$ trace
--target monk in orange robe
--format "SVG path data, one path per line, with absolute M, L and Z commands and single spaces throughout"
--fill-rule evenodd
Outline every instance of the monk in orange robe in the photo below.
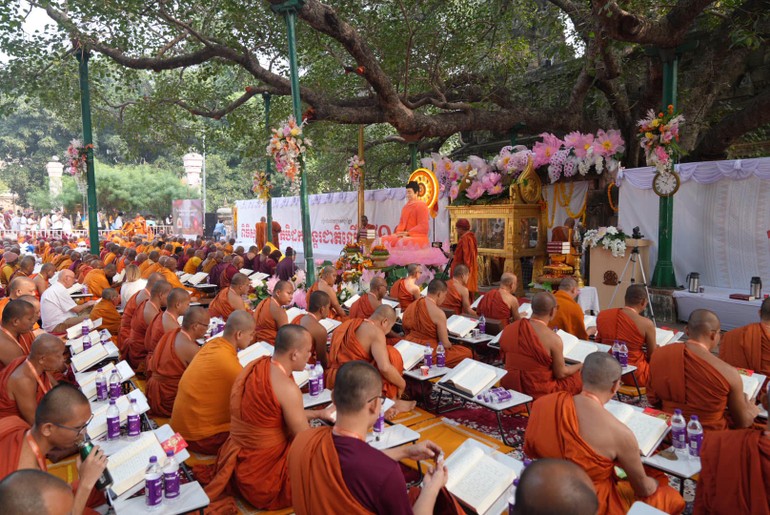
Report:
M 720 323 L 717 315 L 708 310 L 699 309 L 692 312 L 689 318 L 686 331 L 689 338 L 687 342 L 670 344 L 657 350 L 650 363 L 650 378 L 647 390 L 648 399 L 651 405 L 671 414 L 678 407 L 688 420 L 692 414 L 697 414 L 705 431 L 711 431 L 727 429 L 726 407 L 728 409 L 733 428 L 750 427 L 758 413 L 758 407 L 748 400 L 743 392 L 742 382 L 736 369 L 714 356 L 711 351 L 718 345 L 720 337 Z
M 556 301 L 549 292 L 542 292 L 535 295 L 532 302 L 533 313 L 530 319 L 521 319 L 508 326 L 503 330 L 500 340 L 501 352 L 507 373 L 501 380 L 503 387 L 516 390 L 537 399 L 547 394 L 559 391 L 575 394 L 581 390 L 582 386 L 579 372 L 583 365 L 579 364 L 566 365 L 564 361 L 562 340 L 547 325 L 556 313 Z
M 249 363 L 234 382 L 230 398 L 230 436 L 219 451 L 213 480 L 204 488 L 210 499 L 217 500 L 229 486 L 259 510 L 274 510 L 291 506 L 291 497 L 286 459 L 294 436 L 309 428 L 309 420 L 321 417 L 329 419 L 330 410 L 312 411 L 303 409 L 301 392 L 292 377 L 292 371 L 304 370 L 312 345 L 312 339 L 308 331 L 297 325 L 285 325 L 279 329 L 275 343 L 275 351 L 272 358 L 266 356 Z
M 34 307 L 31 303 L 18 299 L 7 304 L 2 316 L 2 324 L 0 328 L 0 371 L 18 358 L 27 356 L 31 349 L 29 345 L 31 342 L 24 340 L 23 335 L 28 334 L 32 331 L 36 320 Z
M 389 296 L 399 301 L 399 306 L 402 310 L 406 310 L 413 302 L 421 298 L 421 293 L 417 281 L 422 273 L 422 266 L 419 264 L 410 264 L 407 268 L 407 277 L 398 280 L 393 283 Z
M 160 256 L 159 252 L 154 250 L 155 251 L 150 252 L 147 260 L 143 263 L 140 266 L 141 277 L 147 279 L 151 273 L 160 272 L 160 266 L 159 262 Z
M 158 312 L 153 318 L 147 330 L 144 341 L 144 344 L 147 354 L 145 361 L 149 362 L 159 342 L 163 335 L 180 327 L 178 320 L 186 312 L 190 305 L 190 297 L 186 290 L 179 288 L 173 288 L 169 292 L 166 298 L 166 310 Z M 148 370 L 145 375 L 149 377 L 150 371 Z
M 628 364 L 638 367 L 635 373 L 639 386 L 648 386 L 650 378 L 649 365 L 651 357 L 657 348 L 655 326 L 652 321 L 641 315 L 647 305 L 647 295 L 644 285 L 630 285 L 625 294 L 625 307 L 605 310 L 600 312 L 597 318 L 597 342 L 612 345 L 615 340 L 625 342 L 628 349 Z M 624 384 L 633 384 L 633 379 L 628 373 L 624 378 Z
M 447 297 L 441 307 L 452 310 L 456 315 L 464 315 L 476 316 L 476 312 L 471 308 L 470 295 L 469 290 L 466 285 L 468 280 L 469 274 L 467 267 L 464 265 L 459 265 L 455 270 L 453 277 L 446 283 L 448 287 Z
M 484 293 L 483 297 L 479 302 L 475 311 L 479 316 L 483 315 L 488 319 L 495 319 L 500 321 L 501 328 L 505 328 L 508 324 L 521 318 L 519 311 L 519 303 L 514 294 L 517 288 L 517 279 L 514 274 L 505 272 L 501 277 L 499 288 L 490 290 Z
M 238 310 L 251 311 L 243 300 L 243 296 L 247 295 L 251 286 L 249 278 L 245 275 L 237 272 L 233 277 L 229 286 L 221 290 L 208 307 L 211 317 L 219 317 L 226 321 L 232 312 Z
M 603 405 L 612 398 L 620 387 L 621 366 L 610 354 L 595 352 L 586 358 L 583 373 L 584 386 L 581 394 L 573 396 L 567 392 L 553 393 L 539 399 L 534 403 L 525 435 L 524 452 L 531 458 L 559 458 L 571 461 L 584 469 L 593 482 L 599 502 L 598 513 L 612 515 L 626 514 L 634 500 L 639 500 L 669 514 L 680 514 L 685 508 L 684 499 L 668 485 L 668 478 L 662 473 L 646 469 L 642 464 L 637 441 L 632 432 L 605 409 Z M 615 472 L 616 465 L 624 469 L 630 480 L 620 481 Z
M 735 367 L 752 370 L 766 376 L 770 376 L 770 298 L 763 301 L 759 312 L 760 318 L 760 323 L 751 324 L 731 330 L 723 335 L 719 348 L 719 357 L 729 364 Z
M 102 292 L 100 301 L 95 304 L 89 316 L 90 321 L 101 319 L 102 321 L 101 325 L 95 328 L 100 331 L 105 329 L 109 331 L 113 338 L 117 339 L 121 324 L 121 314 L 116 310 L 120 303 L 120 297 L 117 291 L 112 288 L 105 288 Z
M 53 276 L 55 272 L 55 268 L 49 263 L 45 263 L 41 268 L 39 273 L 33 278 L 33 282 L 35 283 L 37 291 L 36 296 L 39 298 L 50 286 L 50 280 Z
M 406 186 L 406 193 L 407 203 L 402 209 L 399 222 L 392 236 L 383 236 L 381 239 L 384 244 L 388 246 L 393 246 L 413 243 L 420 247 L 428 246 L 428 242 L 429 224 L 430 216 L 428 207 L 426 203 L 419 199 L 419 184 L 414 181 L 410 181 Z
M 177 263 L 176 259 L 164 256 L 159 258 L 159 266 L 157 271 L 163 278 L 167 282 L 174 288 L 181 288 L 191 293 L 195 291 L 193 288 L 189 288 L 183 285 L 176 273 L 176 267 Z
M 10 301 L 15 300 L 24 295 L 35 295 L 36 288 L 33 280 L 25 277 L 19 277 L 11 281 L 8 286 L 6 293 L 9 296 L 0 299 L 0 318 L 2 315 L 4 308 Z
M 257 307 L 254 312 L 254 317 L 256 328 L 252 341 L 263 341 L 268 343 L 274 345 L 277 332 L 282 326 L 289 323 L 288 316 L 282 306 L 289 305 L 293 296 L 294 288 L 292 283 L 288 281 L 279 281 L 274 287 L 271 297 L 263 300 Z
M 193 274 L 197 273 L 200 266 L 203 261 L 203 251 L 197 250 L 193 256 L 186 262 L 184 267 L 183 272 L 187 274 Z
M 320 361 L 325 371 L 328 367 L 328 360 L 327 343 L 329 336 L 326 328 L 319 321 L 326 319 L 330 309 L 330 302 L 329 297 L 325 292 L 317 291 L 308 295 L 307 304 L 308 309 L 307 313 L 298 315 L 290 322 L 293 325 L 300 325 L 309 331 L 313 339 L 313 344 L 308 364 L 314 365 Z
M 124 309 L 121 321 L 120 330 L 118 334 L 118 347 L 122 357 L 126 357 L 128 350 L 128 342 L 131 332 L 133 317 L 139 305 L 150 297 L 150 291 L 158 281 L 163 279 L 159 274 L 154 274 L 149 277 L 145 288 L 131 296 Z
M 344 311 L 338 300 L 334 286 L 337 277 L 337 273 L 335 268 L 331 266 L 326 266 L 320 271 L 318 279 L 307 292 L 308 296 L 315 291 L 323 291 L 329 296 L 331 305 L 330 312 L 328 318 L 342 321 L 347 320 L 347 316 Z
M 253 317 L 247 311 L 237 310 L 227 320 L 223 335 L 207 342 L 185 370 L 179 382 L 178 390 L 172 412 L 171 425 L 187 442 L 190 450 L 209 455 L 216 455 L 220 447 L 224 444 L 230 433 L 230 396 L 232 387 L 243 368 L 238 360 L 237 351 L 246 348 L 250 343 L 254 328 Z
M 153 287 L 150 293 L 150 298 L 139 304 L 132 318 L 130 335 L 126 343 L 127 349 L 127 358 L 132 367 L 135 371 L 142 372 L 146 369 L 146 361 L 147 351 L 145 345 L 145 338 L 149 325 L 157 313 L 164 307 L 168 293 L 172 289 L 170 284 L 164 281 L 158 281 Z
M 189 308 L 183 319 L 182 327 L 165 334 L 158 344 L 153 355 L 148 364 L 151 374 L 146 384 L 146 395 L 153 415 L 164 417 L 171 417 L 180 379 L 187 367 L 200 350 L 197 340 L 202 339 L 208 330 L 209 318 L 208 313 L 204 308 L 198 307 Z
M 443 344 L 446 352 L 445 358 L 447 367 L 452 368 L 467 358 L 472 358 L 471 350 L 460 345 L 455 345 L 450 342 L 446 322 L 446 316 L 440 306 L 447 294 L 447 287 L 445 282 L 439 279 L 433 279 L 428 286 L 427 296 L 412 303 L 402 315 L 403 325 L 406 339 L 413 342 L 432 346 L 434 363 L 436 358 L 436 351 L 439 341 Z
M 575 220 L 569 216 L 565 221 L 564 226 L 557 226 L 552 229 L 551 242 L 571 242 L 571 236 L 574 229 L 575 224 Z
M 383 304 L 383 299 L 388 292 L 387 281 L 382 277 L 374 276 L 370 282 L 369 288 L 369 292 L 362 295 L 351 305 L 349 313 L 349 318 L 356 318 L 365 319 L 370 317 L 374 312 L 376 308 Z M 386 335 L 386 341 L 388 345 L 394 345 L 403 339 L 403 335 L 398 333 L 392 330 Z
M 556 314 L 549 323 L 549 327 L 553 329 L 560 329 L 582 340 L 589 340 L 589 335 L 585 327 L 584 316 L 584 312 L 576 300 L 577 296 L 579 292 L 577 282 L 573 277 L 564 277 L 561 282 L 558 290 L 554 295 L 558 308 Z M 593 327 L 591 333 L 596 333 Z
M 255 224 L 255 239 L 256 245 L 259 249 L 263 248 L 267 241 L 267 223 L 265 217 L 261 217 L 260 221 Z
M 467 282 L 467 287 L 470 292 L 478 292 L 478 244 L 474 233 L 470 231 L 470 222 L 466 219 L 462 218 L 457 220 L 455 226 L 458 237 L 457 245 L 453 254 L 453 259 L 451 267 L 451 276 L 455 276 L 455 270 L 459 265 L 463 265 L 467 267 L 469 271 Z

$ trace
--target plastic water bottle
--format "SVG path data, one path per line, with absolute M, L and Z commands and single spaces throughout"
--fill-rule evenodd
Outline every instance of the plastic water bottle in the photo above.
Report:
M 619 358 L 618 360 L 623 368 L 628 367 L 628 350 L 627 346 L 625 342 L 620 342 L 619 349 Z
M 380 413 L 373 427 L 373 430 L 375 434 L 376 440 L 379 441 L 381 433 L 384 431 L 384 424 L 385 416 L 384 408 L 385 407 L 381 406 Z
M 688 454 L 687 447 L 687 423 L 685 418 L 682 413 L 681 409 L 675 409 L 674 414 L 671 419 L 671 433 L 673 445 L 676 453 L 681 456 L 685 456 Z
M 167 458 L 162 470 L 163 474 L 164 492 L 164 496 L 167 502 L 172 502 L 178 499 L 180 492 L 180 488 L 179 465 L 175 459 L 173 450 L 168 450 L 166 453 Z
M 141 432 L 141 425 L 140 414 L 137 405 L 137 400 L 133 397 L 130 402 L 129 409 L 127 415 L 127 434 L 130 439 L 137 438 Z
M 120 397 L 122 392 L 121 385 L 121 378 L 116 367 L 110 375 L 109 380 L 109 396 L 112 401 Z
M 320 394 L 325 389 L 324 374 L 323 367 L 321 363 L 317 362 L 314 368 L 318 384 L 318 393 Z
M 84 295 L 88 295 L 89 294 L 89 290 L 87 286 L 83 285 L 85 286 L 82 286 L 82 292 Z
M 439 368 L 444 368 L 446 365 L 446 352 L 445 348 L 441 342 L 439 342 L 436 349 L 436 366 Z
M 479 317 L 478 324 L 478 328 L 481 334 L 486 334 L 486 320 L 483 314 Z
M 616 339 L 613 343 L 611 350 L 613 357 L 620 362 L 620 355 L 619 357 L 620 351 L 620 347 L 619 343 Z
M 92 347 L 92 343 L 89 334 L 89 329 L 86 325 L 82 325 L 82 345 L 83 351 L 90 349 Z
M 317 397 L 320 393 L 318 376 L 315 367 L 310 367 L 309 370 L 310 377 L 309 378 L 309 395 L 312 397 Z
M 699 458 L 702 446 L 703 438 L 703 428 L 697 415 L 692 415 L 690 421 L 687 426 L 687 433 L 689 452 L 690 458 Z
M 104 344 L 108 342 L 110 338 L 108 334 L 110 333 L 105 329 L 100 332 L 100 343 Z
M 102 368 L 98 368 L 96 377 L 95 381 L 97 400 L 99 401 L 103 401 L 107 400 L 108 396 L 108 391 L 107 380 Z
M 514 486 L 510 487 L 509 490 L 507 499 L 508 511 L 507 510 L 508 515 L 514 515 L 515 511 L 515 489 L 517 480 L 514 480 Z
M 157 510 L 161 505 L 163 497 L 163 474 L 161 468 L 158 463 L 156 456 L 150 456 L 149 463 L 145 473 L 145 503 L 148 510 Z
M 109 400 L 109 406 L 106 413 L 107 431 L 107 437 L 111 440 L 119 438 L 120 434 L 120 415 L 119 410 L 114 399 Z
M 431 368 L 433 365 L 432 353 L 432 349 L 429 344 L 425 346 L 423 361 L 424 366 Z

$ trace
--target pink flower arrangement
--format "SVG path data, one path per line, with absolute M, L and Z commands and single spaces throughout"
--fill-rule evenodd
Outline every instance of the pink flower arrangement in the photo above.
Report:
M 351 183 L 352 184 L 357 186 L 362 176 L 365 161 L 356 155 L 352 157 L 348 160 L 348 166 L 347 170 L 348 174 L 348 178 Z
M 290 116 L 282 126 L 272 131 L 272 137 L 266 149 L 268 155 L 273 157 L 275 162 L 277 171 L 284 175 L 294 190 L 298 189 L 299 185 L 298 177 L 301 171 L 300 162 L 308 147 L 312 146 L 312 142 L 303 135 L 303 127 L 305 123 L 297 124 L 294 117 Z
M 276 276 L 274 275 L 267 279 L 266 282 L 267 292 L 268 290 L 269 295 L 272 295 L 274 287 L 278 283 L 280 279 Z
M 305 290 L 301 289 L 295 289 L 291 302 L 297 307 L 303 309 L 307 309 L 307 296 Z
M 619 131 L 613 130 L 599 130 L 596 135 L 590 134 L 584 134 L 577 131 L 567 134 L 563 142 L 551 134 L 543 134 L 544 142 L 536 143 L 533 149 L 535 156 L 534 166 L 548 165 L 548 174 L 552 183 L 558 181 L 562 176 L 571 177 L 578 173 L 585 176 L 592 167 L 600 174 L 606 169 L 613 170 L 618 169 L 620 157 L 625 150 L 624 141 Z
M 547 133 L 543 133 L 539 136 L 543 137 L 543 142 L 538 142 L 533 146 L 534 160 L 534 164 L 535 168 L 548 164 L 555 153 L 563 146 L 564 142 L 554 135 Z
M 474 181 L 465 191 L 466 196 L 471 200 L 476 200 L 482 196 L 486 191 L 484 185 L 479 181 Z
M 671 166 L 676 158 L 682 154 L 679 142 L 680 126 L 685 120 L 683 116 L 675 113 L 673 105 L 668 105 L 666 113 L 660 112 L 656 115 L 655 111 L 649 110 L 646 118 L 637 122 L 640 145 L 645 151 L 647 163 L 662 171 Z
M 67 164 L 65 168 L 68 174 L 74 177 L 78 177 L 85 174 L 88 154 L 88 150 L 94 148 L 94 144 L 85 145 L 79 140 L 76 139 L 71 141 L 66 153 L 67 159 Z

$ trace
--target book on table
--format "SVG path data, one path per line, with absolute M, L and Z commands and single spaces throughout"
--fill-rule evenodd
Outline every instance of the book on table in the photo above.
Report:
M 420 363 L 425 354 L 425 346 L 417 343 L 406 340 L 401 340 L 393 347 L 401 354 L 404 365 L 404 370 L 410 370 Z
M 151 456 L 157 456 L 159 463 L 163 463 L 165 454 L 157 438 L 153 432 L 143 432 L 137 439 L 108 457 L 107 468 L 112 476 L 113 484 L 110 489 L 116 496 L 120 496 L 143 481 L 148 462 Z
M 83 336 L 79 336 L 72 339 L 68 339 L 65 344 L 70 347 L 72 354 L 77 354 L 83 351 Z M 88 335 L 91 340 L 92 345 L 97 342 L 100 342 L 101 338 L 100 332 L 95 330 L 96 329 L 91 329 Z M 110 337 L 112 336 L 110 333 Z
M 67 329 L 67 339 L 74 339 L 82 335 L 82 328 L 85 326 L 90 330 L 102 324 L 102 317 L 93 321 L 87 319 L 80 323 Z M 94 324 L 98 321 L 98 325 Z
M 249 277 L 250 279 L 255 280 L 263 281 L 269 277 L 270 277 L 269 274 L 264 273 L 260 272 L 253 272 Z
M 517 475 L 512 465 L 515 460 L 469 437 L 444 461 L 448 471 L 447 489 L 464 504 L 473 509 L 476 513 L 483 514 L 487 512 L 501 496 L 508 491 Z
M 471 309 L 475 310 L 476 309 L 477 309 L 480 303 L 484 296 L 485 295 L 480 295 L 471 305 Z
M 109 406 L 109 402 L 105 401 L 91 402 L 91 406 L 93 418 L 87 427 L 87 433 L 92 440 L 107 432 L 107 425 L 106 416 Z M 141 415 L 151 409 L 144 394 L 140 390 L 136 389 L 125 395 L 120 396 L 116 401 L 116 406 L 118 407 L 121 425 L 125 424 L 131 399 L 137 399 L 137 409 Z
M 638 443 L 641 454 L 645 456 L 650 456 L 658 447 L 670 428 L 666 420 L 663 420 L 652 414 L 647 414 L 627 404 L 611 400 L 604 406 L 613 416 L 629 428 L 634 435 Z
M 263 341 L 259 341 L 242 350 L 237 353 L 240 364 L 245 367 L 254 360 L 264 356 L 272 356 L 274 351 L 274 347 L 268 343 Z
M 291 307 L 285 310 L 288 318 L 288 322 L 291 323 L 293 319 L 300 315 L 303 315 L 307 313 L 307 311 L 303 309 L 296 307 Z
M 577 337 L 560 329 L 555 333 L 561 338 L 563 345 L 563 355 L 565 359 L 576 362 L 583 363 L 588 355 L 599 350 L 598 345 L 588 342 L 579 340 Z
M 179 278 L 180 282 L 185 283 L 187 283 L 192 276 L 192 274 L 180 272 L 177 272 L 179 275 L 180 273 Z
M 350 309 L 355 302 L 360 298 L 360 294 L 355 294 L 344 302 L 343 305 L 345 308 Z
M 507 372 L 505 369 L 499 368 L 474 360 L 470 358 L 466 358 L 439 381 L 441 385 L 462 394 L 474 397 L 481 392 L 489 388 L 499 381 Z
M 478 326 L 478 320 L 473 319 L 459 315 L 452 315 L 447 321 L 447 329 L 450 335 L 462 338 L 466 337 L 472 330 Z
M 72 356 L 71 361 L 72 366 L 75 372 L 81 372 L 91 367 L 109 356 L 110 354 L 103 344 L 99 343 L 95 343 L 91 348 Z
M 658 347 L 667 345 L 679 341 L 683 334 L 682 332 L 675 332 L 664 328 L 660 328 L 656 327 L 656 343 Z
M 382 304 L 386 304 L 395 309 L 399 308 L 400 305 L 398 301 L 390 299 L 384 298 L 381 301 Z
M 327 334 L 332 332 L 343 323 L 338 320 L 327 318 L 322 319 L 318 322 L 327 330 Z
M 89 372 L 75 373 L 75 377 L 79 385 L 82 392 L 87 398 L 91 399 L 96 396 L 96 377 L 99 371 L 91 371 Z M 110 363 L 102 368 L 106 380 L 108 381 L 113 371 L 117 369 L 120 378 L 122 383 L 127 381 L 136 374 L 126 361 L 121 361 L 116 365 Z
M 210 275 L 206 272 L 198 272 L 190 277 L 187 281 L 189 284 L 196 285 L 200 284 L 204 280 Z
M 82 294 L 83 292 L 83 285 L 78 283 L 74 283 L 71 287 L 66 289 L 67 293 L 70 295 Z

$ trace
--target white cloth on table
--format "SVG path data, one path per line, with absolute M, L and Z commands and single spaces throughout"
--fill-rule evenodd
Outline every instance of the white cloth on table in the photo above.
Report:
M 60 283 L 56 282 L 49 287 L 41 296 L 41 317 L 44 331 L 50 332 L 58 325 L 68 319 L 78 315 L 71 310 L 77 305 L 71 297 L 64 286 Z
M 717 314 L 723 330 L 728 330 L 758 322 L 760 317 L 758 313 L 763 300 L 746 301 L 728 298 L 731 293 L 748 293 L 747 289 L 742 291 L 738 288 L 721 288 L 710 286 L 704 286 L 704 293 L 691 293 L 687 291 L 674 291 L 673 296 L 676 300 L 678 320 L 686 321 L 695 309 L 705 308 L 713 311 Z
M 595 287 L 587 286 L 581 288 L 577 300 L 578 303 L 585 314 L 591 312 L 594 314 L 598 314 L 600 310 L 598 292 Z

